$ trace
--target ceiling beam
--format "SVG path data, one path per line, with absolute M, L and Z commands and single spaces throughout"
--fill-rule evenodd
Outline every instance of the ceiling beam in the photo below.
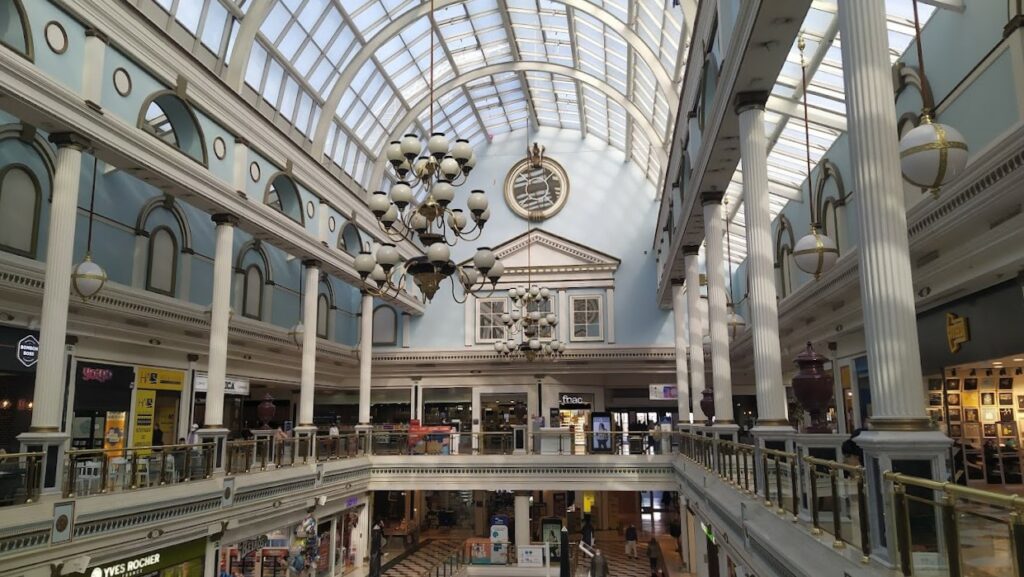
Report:
M 506 0 L 497 0 L 497 5 L 498 11 L 501 17 L 502 24 L 506 32 L 512 56 L 515 61 L 521 61 L 521 57 L 512 25 Z M 526 103 L 530 124 L 535 127 L 539 127 L 539 121 L 530 91 L 529 86 L 524 73 L 521 72 L 517 74 Z
M 566 11 L 572 58 L 575 68 L 580 69 L 580 60 L 578 44 L 576 40 L 575 13 L 573 7 L 567 7 Z M 582 86 L 578 81 L 574 81 L 577 99 L 577 103 L 580 126 L 581 138 L 585 138 L 588 132 L 588 127 L 585 108 L 584 92 Z M 503 3 L 505 0 L 497 0 Z

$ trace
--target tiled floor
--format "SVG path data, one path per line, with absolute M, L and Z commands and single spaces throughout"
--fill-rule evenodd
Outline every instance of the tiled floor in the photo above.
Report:
M 624 539 L 609 532 L 607 535 L 601 534 L 597 536 L 595 546 L 601 550 L 604 557 L 608 560 L 609 570 L 609 577 L 647 577 L 650 573 L 650 563 L 647 557 L 647 546 L 643 541 L 638 545 L 637 559 L 633 559 L 625 555 Z M 583 555 L 576 574 L 584 576 L 589 574 L 590 558 Z
M 418 550 L 404 558 L 395 565 L 387 569 L 384 573 L 384 577 L 420 577 L 455 550 L 461 545 L 461 541 L 438 539 L 429 541 Z

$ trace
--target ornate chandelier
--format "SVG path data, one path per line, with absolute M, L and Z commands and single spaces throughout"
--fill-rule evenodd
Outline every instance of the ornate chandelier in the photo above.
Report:
M 355 268 L 365 282 L 368 277 L 374 282 L 365 289 L 375 296 L 396 295 L 404 288 L 406 275 L 411 275 L 426 301 L 430 301 L 444 279 L 456 274 L 465 294 L 482 292 L 489 280 L 492 292 L 505 267 L 488 247 L 477 248 L 472 267 L 457 266 L 451 261 L 449 248 L 461 240 L 473 241 L 479 238 L 490 215 L 487 198 L 482 190 L 471 190 L 467 200 L 468 217 L 462 209 L 449 207 L 455 196 L 455 187 L 465 184 L 476 162 L 475 154 L 468 140 L 458 139 L 452 145 L 444 132 L 434 132 L 434 37 L 432 33 L 429 90 L 431 134 L 424 147 L 420 138 L 412 133 L 388 144 L 383 153 L 397 178 L 389 193 L 377 190 L 368 201 L 369 208 L 377 219 L 380 230 L 393 242 L 417 238 L 426 249 L 426 255 L 403 262 L 393 243 L 382 244 L 374 254 L 365 248 L 355 259 Z M 430 20 L 434 18 L 434 4 L 431 0 Z M 452 293 L 455 300 L 455 282 L 452 278 Z

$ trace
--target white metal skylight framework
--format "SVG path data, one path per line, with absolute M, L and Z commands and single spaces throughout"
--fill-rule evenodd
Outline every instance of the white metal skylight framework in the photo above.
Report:
M 806 42 L 805 54 L 808 84 L 807 91 L 811 166 L 815 167 L 840 135 L 846 131 L 846 111 L 841 51 L 835 0 L 814 0 L 801 28 Z M 773 220 L 793 200 L 807 202 L 807 179 L 806 150 L 803 115 L 800 58 L 798 47 L 795 42 L 770 94 L 765 113 L 765 128 L 769 144 L 768 168 L 770 195 L 770 212 Z M 728 241 L 733 265 L 741 263 L 747 256 L 745 217 L 743 209 L 742 171 L 738 166 L 726 193 L 730 222 Z M 887 0 L 890 57 L 894 64 L 914 40 L 912 0 Z M 923 24 L 936 8 L 921 2 L 918 7 Z M 797 231 L 798 238 L 809 231 Z
M 434 38 L 435 85 L 448 87 L 435 101 L 434 128 L 477 144 L 531 124 L 583 132 L 622 150 L 657 187 L 661 178 L 678 99 L 688 23 L 684 23 L 683 10 L 662 0 L 436 0 L 433 18 L 426 0 L 135 0 L 157 4 L 197 38 L 192 51 L 206 50 L 217 56 L 221 73 L 236 90 L 250 89 L 258 105 L 280 126 L 288 126 L 296 140 L 306 140 L 314 156 L 329 158 L 368 190 L 379 189 L 383 172 L 378 157 L 388 139 L 411 130 L 422 134 L 430 124 L 429 107 L 420 112 L 428 93 L 431 34 Z M 402 120 L 414 112 L 413 122 L 403 125 Z

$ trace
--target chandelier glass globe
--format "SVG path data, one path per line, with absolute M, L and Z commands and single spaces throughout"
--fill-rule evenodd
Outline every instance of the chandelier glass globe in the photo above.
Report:
M 95 296 L 103 287 L 108 278 L 105 270 L 93 261 L 90 254 L 87 254 L 84 260 L 73 268 L 73 272 L 71 276 L 73 289 L 82 299 L 87 300 Z
M 797 242 L 792 254 L 797 267 L 804 272 L 813 275 L 816 280 L 823 274 L 833 268 L 839 256 L 838 248 L 834 240 L 822 233 L 818 227 L 812 227 L 812 231 Z
M 908 182 L 923 189 L 934 192 L 950 182 L 965 169 L 968 159 L 968 148 L 964 137 L 955 129 L 947 125 L 933 122 L 927 114 L 922 116 L 921 123 L 900 139 L 900 158 L 903 177 Z

